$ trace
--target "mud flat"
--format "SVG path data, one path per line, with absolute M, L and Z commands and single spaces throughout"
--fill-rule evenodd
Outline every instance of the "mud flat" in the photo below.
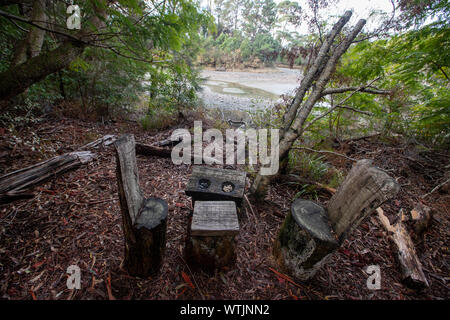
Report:
M 261 72 L 247 72 L 243 71 L 235 72 L 226 72 L 207 70 L 202 71 L 202 77 L 206 79 L 200 96 L 207 108 L 219 109 L 224 113 L 236 113 L 233 111 L 242 111 L 238 114 L 251 110 L 261 109 L 273 106 L 282 94 L 293 94 L 294 90 L 298 87 L 301 75 L 300 70 L 293 70 L 285 68 L 276 68 Z

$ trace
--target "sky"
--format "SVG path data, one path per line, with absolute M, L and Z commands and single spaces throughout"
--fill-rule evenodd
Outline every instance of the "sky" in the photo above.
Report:
M 376 22 L 375 18 L 369 18 L 370 12 L 374 10 L 380 10 L 388 13 L 392 12 L 392 5 L 390 0 L 339 0 L 336 4 L 332 5 L 324 11 L 322 15 L 325 16 L 329 15 L 332 16 L 338 16 L 342 15 L 345 11 L 349 10 L 353 10 L 354 13 L 350 22 L 352 24 L 356 23 L 356 21 L 362 18 L 367 19 L 367 23 L 366 28 L 370 30 L 375 28 Z M 308 28 L 307 24 L 302 24 L 299 30 L 296 30 L 301 34 L 308 34 Z M 306 0 L 299 0 L 297 1 L 305 10 L 308 6 Z M 205 5 L 210 1 L 206 0 L 201 0 L 202 5 Z M 279 3 L 284 0 L 274 0 L 275 3 Z

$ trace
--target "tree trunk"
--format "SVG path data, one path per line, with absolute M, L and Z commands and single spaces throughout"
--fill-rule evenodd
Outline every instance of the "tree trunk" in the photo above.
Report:
M 44 39 L 45 31 L 42 29 L 35 27 L 31 27 L 30 30 L 23 40 L 19 42 L 15 51 L 14 57 L 11 65 L 17 65 L 22 63 L 31 58 L 36 56 L 40 53 Z M 44 0 L 33 0 L 33 3 L 31 15 L 31 20 L 36 21 L 35 23 L 41 26 L 46 26 L 47 16 L 45 10 L 46 4 Z
M 60 70 L 66 67 L 77 57 L 82 54 L 87 44 L 91 41 L 95 40 L 96 36 L 90 29 L 83 29 L 76 35 L 84 41 L 77 41 L 72 39 L 64 41 L 60 46 L 53 50 L 48 52 L 42 53 L 24 62 L 17 65 L 11 64 L 10 68 L 0 74 L 0 101 L 9 99 L 23 92 L 31 85 L 43 79 L 47 76 Z M 94 5 L 95 14 L 85 23 L 98 29 L 104 25 L 104 20 L 106 17 L 105 4 L 103 0 L 98 5 Z M 36 53 L 43 36 L 40 32 L 30 33 L 29 39 L 33 44 L 29 51 Z M 39 2 L 44 0 L 36 0 Z M 38 28 L 31 28 L 33 30 Z
M 333 232 L 329 225 L 327 213 L 323 207 L 311 201 L 298 199 L 291 205 L 291 210 L 286 217 L 275 242 L 273 250 L 274 256 L 281 268 L 291 274 L 296 278 L 303 281 L 311 278 L 329 258 L 330 254 L 339 246 Z
M 121 137 L 115 141 L 116 152 L 118 189 L 122 218 L 125 243 L 125 253 L 124 264 L 130 275 L 137 276 L 144 278 L 155 275 L 159 270 L 162 263 L 162 259 L 165 249 L 168 205 L 163 199 L 151 198 L 145 199 L 139 185 L 139 177 L 135 154 L 135 143 L 134 136 L 129 134 Z
M 75 43 L 71 41 L 66 41 L 61 45 L 55 49 L 30 59 L 23 63 L 12 67 L 0 74 L 0 100 L 5 100 L 23 92 L 31 85 L 43 79 L 47 76 L 57 71 L 66 67 L 78 56 L 82 53 L 85 47 L 82 43 Z
M 279 146 L 279 159 L 280 163 L 286 163 L 291 148 L 293 144 L 303 133 L 303 127 L 316 102 L 323 96 L 323 92 L 333 73 L 340 58 L 347 50 L 355 38 L 360 33 L 366 22 L 362 18 L 340 44 L 335 46 L 332 54 L 329 53 L 334 38 L 339 33 L 350 18 L 351 12 L 347 11 L 344 15 L 334 26 L 332 30 L 323 44 L 310 70 L 303 80 L 294 100 L 287 112 L 284 118 L 284 129 L 281 135 Z M 251 190 L 257 199 L 261 199 L 266 195 L 268 187 L 275 176 L 263 176 L 259 172 L 252 186 Z M 305 102 L 301 105 L 303 99 L 307 91 L 314 88 Z
M 26 189 L 46 181 L 89 162 L 94 158 L 94 154 L 88 151 L 79 151 L 65 154 L 10 173 L 0 177 L 0 203 L 6 203 L 25 197 L 30 197 L 30 194 L 25 192 Z

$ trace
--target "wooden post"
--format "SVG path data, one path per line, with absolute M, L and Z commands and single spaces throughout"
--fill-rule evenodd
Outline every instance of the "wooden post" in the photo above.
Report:
M 313 276 L 327 260 L 327 257 L 338 247 L 338 243 L 328 223 L 328 217 L 323 207 L 311 201 L 298 199 L 291 205 L 291 211 L 287 216 L 281 228 L 275 243 L 273 253 L 279 265 L 286 271 L 299 280 L 307 280 Z
M 116 152 L 118 189 L 122 218 L 125 241 L 125 253 L 124 266 L 132 276 L 146 277 L 151 276 L 157 273 L 160 267 L 165 248 L 166 234 L 166 224 L 168 208 L 167 203 L 161 199 L 155 198 L 151 198 L 145 199 L 139 187 L 139 177 L 135 153 L 135 141 L 133 135 L 128 134 L 122 136 L 115 142 Z
M 353 167 L 342 184 L 329 202 L 327 207 L 330 221 L 333 228 L 340 242 L 341 242 L 370 214 L 383 203 L 394 196 L 399 190 L 399 186 L 396 181 L 384 172 L 372 166 L 372 161 L 365 159 L 357 162 Z
M 189 264 L 196 268 L 200 268 L 207 272 L 212 272 L 223 267 L 234 265 L 236 258 L 235 250 L 236 244 L 235 236 L 239 233 L 239 224 L 236 211 L 236 204 L 232 201 L 196 201 L 191 224 L 188 233 L 185 255 Z

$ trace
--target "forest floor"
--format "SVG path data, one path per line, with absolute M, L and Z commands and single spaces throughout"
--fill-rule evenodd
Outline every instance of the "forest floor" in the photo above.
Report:
M 114 151 L 112 145 L 98 151 L 96 161 L 65 174 L 35 188 L 36 197 L 0 206 L 0 298 L 5 299 L 390 299 L 449 299 L 449 269 L 448 250 L 450 233 L 449 195 L 435 192 L 421 201 L 421 196 L 427 193 L 441 181 L 450 158 L 449 153 L 428 151 L 417 152 L 416 146 L 393 141 L 388 143 L 374 139 L 351 142 L 338 151 L 356 159 L 369 158 L 396 178 L 402 187 L 397 197 L 381 206 L 391 219 L 402 207 L 409 212 L 418 201 L 433 208 L 432 224 L 422 237 L 415 239 L 416 249 L 431 287 L 419 292 L 408 289 L 400 283 L 400 271 L 386 233 L 375 215 L 370 216 L 350 236 L 327 264 L 309 282 L 295 282 L 281 274 L 272 257 L 272 245 L 285 215 L 300 186 L 280 183 L 272 185 L 266 203 L 246 205 L 240 218 L 241 229 L 237 241 L 237 262 L 235 268 L 209 276 L 201 272 L 192 272 L 182 259 L 188 220 L 192 208 L 190 198 L 183 193 L 192 168 L 187 165 L 175 166 L 168 158 L 137 156 L 141 186 L 145 195 L 159 197 L 167 201 L 169 206 L 166 253 L 159 275 L 151 279 L 140 279 L 128 276 L 121 266 L 124 248 L 121 218 L 118 199 Z M 68 119 L 46 121 L 24 128 L 13 135 L 3 130 L 0 140 L 0 174 L 12 171 L 65 152 L 69 152 L 105 134 L 135 133 L 136 140 L 148 144 L 169 137 L 170 130 L 155 133 L 143 132 L 133 123 L 100 124 Z M 365 268 L 375 263 L 381 266 L 381 290 L 367 290 Z M 67 269 L 71 264 L 81 267 L 81 290 L 69 290 L 66 285 Z M 352 162 L 343 158 L 329 156 L 329 163 L 345 172 L 350 170 Z M 319 193 L 319 201 L 325 205 L 331 195 Z

